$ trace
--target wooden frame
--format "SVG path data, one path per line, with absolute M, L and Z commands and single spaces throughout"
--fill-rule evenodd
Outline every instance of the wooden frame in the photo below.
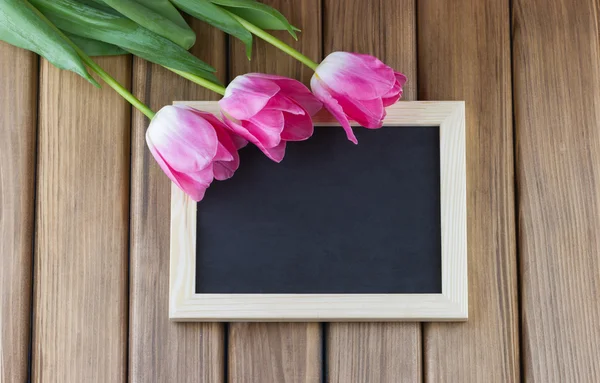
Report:
M 468 315 L 466 176 L 465 145 L 465 102 L 400 102 L 388 108 L 384 126 L 440 126 L 440 169 L 442 264 L 442 294 L 196 294 L 195 289 L 196 249 L 196 203 L 189 198 L 176 186 L 172 185 L 170 275 L 170 319 L 177 321 L 434 321 L 466 320 Z M 184 104 L 219 115 L 217 102 L 179 102 Z M 315 126 L 340 126 L 325 113 L 315 117 Z

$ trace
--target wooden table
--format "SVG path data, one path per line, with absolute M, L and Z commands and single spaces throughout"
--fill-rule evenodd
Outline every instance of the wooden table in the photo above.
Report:
M 0 43 L 0 380 L 6 382 L 123 382 L 399 382 L 600 382 L 600 9 L 597 0 L 391 0 L 375 2 L 363 0 L 271 0 L 302 31 L 300 42 L 293 44 L 315 60 L 336 49 L 372 53 L 409 76 L 406 100 L 467 100 L 470 314 L 468 323 L 176 324 L 168 321 L 169 183 L 147 150 L 143 135 L 149 122 L 106 86 L 100 91 L 69 72 L 61 72 L 34 55 Z M 199 22 L 192 22 L 199 38 L 193 52 L 217 68 L 223 81 L 250 70 L 284 74 L 307 82 L 312 74 L 299 63 L 263 43 L 256 43 L 252 63 L 246 60 L 242 44 Z M 124 56 L 97 61 L 154 109 L 178 100 L 215 99 L 215 95 L 142 60 Z

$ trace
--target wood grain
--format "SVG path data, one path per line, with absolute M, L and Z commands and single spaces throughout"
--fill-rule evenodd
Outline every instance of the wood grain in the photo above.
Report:
M 231 324 L 229 344 L 229 383 L 248 382 L 279 382 L 283 383 L 300 382 L 321 382 L 321 326 L 317 323 L 307 323 L 283 324 L 271 323 L 269 324 Z M 252 60 L 248 63 L 243 45 L 232 37 L 230 48 L 230 79 L 246 72 L 261 72 L 281 75 L 295 78 L 307 84 L 313 74 L 310 70 L 286 54 L 256 38 L 254 43 Z M 272 33 L 315 61 L 321 59 L 321 0 L 269 0 L 263 2 L 279 10 L 294 25 L 302 30 L 299 41 L 295 42 L 286 32 L 280 30 Z
M 129 211 L 130 106 L 107 85 L 101 91 L 73 73 L 56 69 L 46 61 L 41 61 L 39 135 L 34 298 L 33 382 L 122 382 L 126 380 L 127 356 L 127 279 Z M 124 57 L 96 59 L 98 63 L 126 87 L 130 86 L 131 58 Z
M 0 135 L 0 303 L 0 382 L 25 382 L 28 378 L 28 357 L 30 342 L 31 295 L 34 217 L 34 195 L 37 119 L 38 58 L 33 54 L 0 42 Z
M 406 352 L 407 343 L 409 339 L 413 344 L 419 344 L 418 331 L 412 331 L 414 339 L 408 338 L 407 331 L 400 331 L 396 328 L 392 330 L 389 323 L 331 323 L 327 332 L 328 356 L 328 367 L 331 382 L 412 382 L 412 380 L 402 380 L 400 371 L 409 371 L 414 376 L 418 375 L 415 365 L 419 363 L 419 355 L 410 355 L 406 357 L 402 357 Z
M 169 297 L 169 239 L 170 193 L 171 183 L 154 160 L 146 146 L 145 132 L 149 122 L 141 113 L 135 111 L 133 117 L 131 219 L 130 352 L 130 382 L 198 382 L 217 383 L 225 381 L 225 341 L 223 324 L 215 323 L 178 324 L 169 321 L 168 311 Z M 217 99 L 218 95 L 202 88 L 157 65 L 134 58 L 134 94 L 156 111 L 176 100 L 200 100 Z M 226 73 L 226 39 L 223 33 L 196 20 L 190 24 L 197 33 L 197 43 L 191 52 L 209 63 L 218 70 L 223 81 Z
M 539 0 L 513 1 L 514 50 L 513 54 L 517 164 L 519 241 L 523 347 L 523 376 L 527 382 L 600 382 L 600 258 L 600 112 L 600 5 L 597 0 L 555 1 L 550 4 Z
M 418 5 L 419 98 L 425 100 L 466 100 L 467 146 L 469 276 L 469 321 L 464 324 L 424 324 L 424 368 L 426 382 L 514 382 L 519 380 L 518 308 L 516 270 L 511 89 L 509 1 L 482 2 L 475 0 L 463 0 L 450 3 L 431 0 L 419 0 Z
M 297 382 L 321 382 L 321 333 L 317 330 L 319 325 L 310 325 L 294 323 L 237 323 L 230 326 L 229 338 L 230 352 L 230 382 L 242 382 L 246 383 L 265 382 L 276 382 L 280 383 Z
M 324 54 L 339 50 L 370 54 L 377 56 L 387 64 L 407 75 L 408 81 L 404 89 L 403 100 L 415 100 L 417 87 L 416 16 L 415 2 L 411 0 L 386 1 L 332 0 L 324 0 Z M 417 382 L 421 380 L 421 325 L 417 323 L 355 324 L 346 324 L 332 323 L 327 328 L 327 360 L 329 381 L 342 383 L 361 382 L 386 383 L 405 382 Z

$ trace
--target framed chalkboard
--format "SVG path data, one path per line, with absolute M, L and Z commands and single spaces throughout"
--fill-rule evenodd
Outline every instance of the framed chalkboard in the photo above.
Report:
M 270 161 L 256 148 L 249 146 L 240 151 L 241 165 L 232 180 L 214 183 L 198 205 L 176 187 L 172 187 L 170 318 L 179 321 L 244 321 L 467 320 L 467 290 L 465 125 L 463 102 L 401 102 L 389 108 L 382 130 L 354 129 L 360 145 L 348 143 L 343 130 L 326 114 L 316 116 L 314 137 L 304 142 L 288 143 L 286 156 L 280 164 Z M 217 102 L 186 102 L 190 106 L 218 114 Z

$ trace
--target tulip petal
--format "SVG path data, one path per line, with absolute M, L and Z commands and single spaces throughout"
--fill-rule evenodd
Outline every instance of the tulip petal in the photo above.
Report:
M 361 100 L 369 100 L 381 97 L 389 92 L 394 86 L 396 79 L 393 69 L 386 65 L 378 59 L 372 56 L 368 55 L 344 52 L 334 52 L 327 56 L 317 68 L 316 73 L 328 87 L 337 93 L 341 94 L 345 94 L 353 98 Z
M 387 107 L 392 105 L 399 101 L 401 94 L 400 92 L 399 92 L 394 95 L 387 97 L 385 97 L 381 99 L 384 107 Z
M 225 124 L 213 114 L 194 109 L 197 114 L 209 122 L 215 129 L 219 143 L 218 149 L 214 159 L 213 159 L 215 167 L 215 179 L 222 180 L 230 178 L 235 170 L 239 167 L 239 156 L 237 150 L 247 145 L 248 141 L 238 135 L 231 132 Z M 217 167 L 224 166 L 219 163 L 224 161 L 232 163 L 227 165 L 229 176 L 224 176 L 217 172 Z M 222 152 L 222 150 L 226 150 L 226 152 Z
M 281 111 L 263 110 L 247 121 L 243 121 L 242 124 L 250 133 L 266 147 L 273 147 L 279 144 L 281 140 L 281 134 L 283 130 L 285 121 Z
M 176 184 L 179 188 L 193 199 L 193 200 L 198 201 L 202 200 L 206 189 L 209 187 L 212 180 L 212 175 L 211 165 L 207 168 L 208 170 L 201 171 L 197 181 L 183 173 L 178 172 L 172 169 L 150 141 L 148 141 L 148 146 L 151 153 L 160 167 L 172 182 Z
M 274 147 L 268 148 L 261 148 L 259 145 L 259 149 L 261 149 L 266 156 L 275 162 L 280 163 L 283 159 L 285 155 L 286 143 L 285 141 L 281 141 L 280 144 Z
M 269 80 L 257 77 L 252 77 L 245 75 L 243 76 L 238 76 L 230 83 L 226 89 L 225 95 L 219 102 L 220 108 L 229 115 L 236 119 L 241 120 L 247 119 L 252 117 L 262 110 L 267 104 L 281 89 L 276 84 Z
M 376 129 L 381 127 L 383 123 L 383 119 L 386 114 L 383 104 L 382 99 L 378 98 L 373 100 L 356 100 L 344 95 L 337 95 L 334 93 L 332 95 L 338 102 L 347 116 L 351 119 L 357 122 L 362 126 L 371 129 Z
M 281 135 L 282 140 L 291 141 L 302 141 L 307 139 L 311 137 L 314 131 L 314 127 L 310 116 L 306 115 L 301 116 L 289 114 L 284 114 L 285 121 L 285 125 Z
M 234 156 L 230 150 L 231 149 L 220 143 L 219 142 L 217 152 L 213 160 L 213 162 L 230 162 L 234 160 Z
M 382 100 L 385 107 L 389 106 L 393 104 L 398 101 L 401 95 L 402 89 L 401 85 L 397 82 L 396 82 L 394 86 L 386 95 L 382 96 Z
M 294 94 L 290 97 L 302 107 L 306 111 L 309 116 L 313 116 L 317 114 L 323 107 L 323 103 L 316 98 L 310 91 L 308 94 L 302 94 L 298 93 Z
M 177 106 L 169 106 L 161 109 L 151 122 L 146 134 L 147 140 L 152 142 L 163 158 L 167 158 L 170 167 L 179 172 L 191 172 L 201 170 L 209 166 L 217 151 L 217 138 L 214 128 L 205 120 L 196 116 L 192 108 Z
M 221 135 L 222 133 L 228 135 L 229 139 L 233 144 L 236 151 L 244 147 L 248 144 L 248 141 L 240 136 L 232 132 L 223 121 L 211 113 L 205 112 L 198 110 L 194 110 L 201 116 L 211 123 L 217 132 L 217 134 L 219 141 L 226 140 Z
M 239 161 L 237 165 L 233 162 L 215 162 L 213 166 L 214 178 L 220 181 L 226 180 L 232 177 L 239 166 Z
M 223 148 L 231 154 L 231 160 L 223 161 L 215 161 L 213 164 L 213 170 L 215 179 L 220 180 L 225 180 L 231 178 L 237 169 L 239 169 L 240 159 L 236 149 L 233 153 L 228 151 L 232 148 Z
M 281 76 L 267 74 L 253 73 L 248 76 L 270 79 L 275 82 L 280 88 L 282 93 L 296 102 L 311 116 L 315 115 L 322 107 L 322 103 L 314 96 L 306 86 L 299 81 L 289 78 Z
M 218 148 L 213 161 L 221 161 L 225 160 L 229 161 L 233 160 L 233 155 L 237 154 L 237 148 L 233 139 L 233 135 L 224 123 L 211 113 L 195 110 L 197 114 L 209 122 L 213 127 L 216 133 L 218 141 Z M 224 147 L 227 153 L 221 152 Z M 242 139 L 246 143 L 248 142 Z
M 235 132 L 230 131 L 230 136 L 233 142 L 236 149 L 237 150 L 238 150 L 247 146 L 248 142 L 249 141 L 239 135 L 234 133 Z
M 176 172 L 171 168 L 160 154 L 150 139 L 147 131 L 146 139 L 149 150 L 155 159 L 157 163 L 170 180 L 177 185 L 180 189 L 182 188 L 175 174 Z
M 406 83 L 407 81 L 407 76 L 402 73 L 398 72 L 394 72 L 396 79 L 396 80 L 402 88 Z
M 190 108 L 195 114 L 208 121 L 215 129 L 219 127 L 222 129 L 226 129 L 226 127 L 222 121 L 216 116 L 214 114 L 196 109 L 190 107 Z
M 316 73 L 311 80 L 311 87 L 316 97 L 321 101 L 325 107 L 340 123 L 346 134 L 348 139 L 355 144 L 359 144 L 352 130 L 347 117 L 339 103 L 334 99 L 327 88 L 318 79 Z
M 281 141 L 275 146 L 271 147 L 267 147 L 245 127 L 238 124 L 230 120 L 226 119 L 224 121 L 228 128 L 239 135 L 255 145 L 269 158 L 276 162 L 280 162 L 283 158 L 285 153 L 285 141 Z
M 298 115 L 302 115 L 306 114 L 305 110 L 299 105 L 290 98 L 280 94 L 278 94 L 271 99 L 267 104 L 263 110 L 271 110 L 285 112 Z
M 253 143 L 258 140 L 248 131 L 248 130 L 238 123 L 224 117 L 224 122 L 228 129 L 235 135 L 237 135 L 241 137 L 245 140 Z
M 403 93 L 403 87 L 406 82 L 407 78 L 401 73 L 395 71 L 396 81 L 393 88 L 385 95 L 381 97 L 382 99 L 384 107 L 391 106 L 400 99 Z
M 236 147 L 231 137 L 230 132 L 223 123 L 223 127 L 219 126 L 214 126 L 219 140 L 219 148 L 213 164 L 213 170 L 215 179 L 220 180 L 225 180 L 232 177 L 234 173 L 238 168 L 240 163 L 239 155 Z
M 294 93 L 289 95 L 289 97 L 299 104 L 306 111 L 309 116 L 313 116 L 322 109 L 323 103 L 316 98 L 311 92 L 306 93 Z
M 182 173 L 177 176 L 180 182 L 180 188 L 195 201 L 198 202 L 202 200 L 205 194 L 206 188 L 207 190 L 214 178 L 213 171 L 213 166 L 210 166 L 198 172 L 186 174 Z
M 231 159 L 226 161 L 214 161 L 213 166 L 214 178 L 221 181 L 231 178 L 235 172 L 239 168 L 240 160 L 237 151 L 233 152 L 235 153 L 231 153 Z

